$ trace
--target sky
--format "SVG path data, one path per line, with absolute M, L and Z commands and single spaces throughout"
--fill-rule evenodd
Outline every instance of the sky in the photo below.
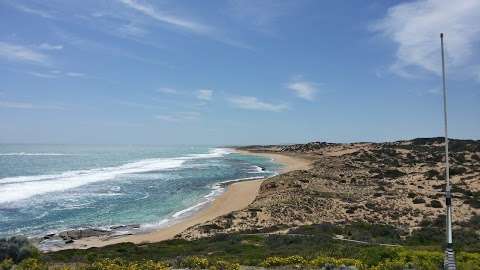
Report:
M 78 1 L 48 0 L 0 0 L 0 143 L 145 144 L 207 144 L 211 145 L 297 143 L 312 141 L 346 142 L 369 141 L 386 141 L 443 135 L 441 67 L 439 32 L 444 32 L 446 37 L 446 53 L 449 127 L 450 137 L 480 139 L 480 0 L 356 1 L 274 0 L 226 0 L 218 1 L 156 0 L 86 0 Z

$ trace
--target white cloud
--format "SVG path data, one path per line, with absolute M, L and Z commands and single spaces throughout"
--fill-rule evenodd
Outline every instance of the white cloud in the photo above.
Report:
M 25 71 L 24 73 L 37 77 L 42 78 L 46 78 L 53 79 L 67 76 L 70 77 L 84 77 L 87 75 L 83 73 L 73 72 L 67 72 L 63 73 L 62 71 L 58 70 L 52 70 L 47 73 L 43 72 L 31 71 Z
M 49 13 L 43 10 L 38 9 L 25 6 L 21 5 L 15 5 L 15 9 L 16 8 L 21 11 L 27 13 L 50 19 L 54 17 Z
M 284 104 L 274 104 L 258 100 L 256 97 L 246 96 L 241 96 L 237 97 L 233 97 L 227 100 L 231 103 L 236 107 L 243 109 L 252 110 L 257 110 L 268 111 L 279 112 L 288 109 L 288 107 Z
M 155 118 L 163 121 L 170 122 L 179 122 L 191 120 L 195 120 L 199 118 L 200 114 L 200 113 L 192 111 L 193 112 L 179 112 L 172 114 L 160 115 L 156 115 Z
M 128 36 L 141 37 L 145 36 L 148 32 L 147 30 L 137 25 L 130 23 L 131 24 L 126 24 L 119 27 L 117 30 L 121 35 L 122 36 Z
M 130 53 L 130 52 L 114 46 L 108 46 L 103 43 L 93 40 L 84 38 L 79 36 L 62 30 L 58 28 L 54 28 L 55 35 L 63 41 L 76 48 L 80 50 L 84 50 L 89 51 L 89 50 L 96 51 L 106 54 L 123 57 L 147 63 L 154 64 L 162 64 L 151 58 L 146 58 Z
M 256 0 L 253 5 L 252 2 L 243 0 L 228 0 L 228 8 L 232 16 L 243 23 L 251 24 L 255 30 L 270 34 L 273 34 L 275 27 L 272 26 L 282 17 L 294 14 L 297 8 L 303 6 L 302 1 L 289 1 L 267 0 Z
M 178 120 L 177 118 L 171 115 L 158 115 L 156 116 L 155 117 L 155 118 L 163 121 L 170 122 L 177 122 Z
M 2 108 L 6 108 L 23 109 L 32 109 L 33 107 L 34 106 L 30 103 L 17 102 L 5 101 L 0 101 L 0 107 Z
M 178 92 L 177 90 L 172 88 L 167 87 L 163 87 L 161 88 L 156 90 L 156 92 L 162 93 L 165 94 L 177 94 Z
M 296 95 L 300 98 L 311 101 L 314 100 L 315 94 L 317 91 L 317 86 L 316 88 L 317 83 L 307 81 L 300 79 L 302 78 L 297 78 L 288 83 L 287 88 L 295 92 Z
M 210 31 L 210 28 L 199 23 L 183 18 L 162 12 L 156 9 L 152 6 L 144 3 L 140 3 L 135 0 L 119 0 L 120 2 L 133 9 L 143 14 L 161 22 L 177 27 L 181 28 L 197 33 L 206 33 Z
M 427 91 L 428 94 L 439 95 L 441 94 L 443 89 L 440 87 L 437 87 L 429 89 Z
M 63 45 L 54 45 L 47 43 L 43 43 L 39 45 L 38 48 L 44 50 L 61 50 L 63 49 Z
M 34 63 L 39 64 L 49 64 L 49 57 L 42 53 L 21 45 L 13 44 L 4 42 L 0 42 L 0 58 L 4 58 L 8 60 L 26 62 Z
M 420 0 L 412 2 L 402 3 L 390 8 L 384 18 L 372 25 L 371 30 L 382 34 L 393 41 L 397 45 L 396 58 L 395 62 L 390 66 L 390 70 L 400 76 L 409 77 L 415 77 L 419 70 L 439 75 L 441 70 L 440 59 L 440 42 L 439 33 L 444 32 L 446 36 L 446 48 L 449 68 L 462 68 L 470 65 L 476 43 L 480 40 L 480 1 L 474 0 L 453 1 L 449 0 Z
M 38 109 L 57 110 L 63 110 L 64 108 L 59 106 L 43 105 L 35 105 L 31 103 L 20 102 L 10 101 L 0 101 L 0 108 L 19 109 Z
M 212 98 L 213 94 L 213 90 L 205 89 L 201 89 L 197 91 L 197 98 L 201 100 L 210 101 Z
M 85 77 L 86 75 L 87 74 L 76 72 L 68 72 L 64 75 L 66 75 L 70 77 Z
M 251 46 L 241 41 L 235 40 L 226 36 L 224 31 L 222 31 L 216 28 L 196 21 L 191 19 L 172 14 L 172 12 L 167 12 L 159 10 L 152 5 L 135 0 L 117 0 L 126 6 L 144 15 L 161 23 L 186 31 L 196 34 L 208 37 L 219 42 L 232 46 L 244 49 L 252 49 Z M 141 29 L 136 29 L 132 31 L 141 31 Z
M 140 103 L 128 101 L 115 101 L 114 103 L 119 105 L 133 108 L 150 109 L 154 109 L 155 107 L 155 106 L 147 104 Z
M 56 73 L 49 73 L 33 72 L 26 72 L 30 75 L 41 78 L 53 79 L 58 78 L 58 74 L 57 76 Z

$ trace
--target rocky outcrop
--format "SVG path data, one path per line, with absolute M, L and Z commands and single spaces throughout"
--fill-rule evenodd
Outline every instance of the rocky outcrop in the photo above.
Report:
M 73 230 L 64 231 L 58 234 L 58 236 L 66 241 L 69 240 L 77 240 L 83 238 L 91 237 L 94 236 L 96 237 L 110 234 L 110 231 L 103 230 L 91 228 L 90 228 L 85 229 Z

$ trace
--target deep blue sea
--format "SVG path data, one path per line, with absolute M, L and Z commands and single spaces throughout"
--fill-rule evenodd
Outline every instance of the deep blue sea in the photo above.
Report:
M 20 145 L 0 144 L 0 238 L 15 235 L 39 236 L 68 229 L 74 229 L 90 227 L 106 228 L 119 225 L 140 224 L 143 230 L 164 226 L 180 218 L 190 215 L 212 200 L 223 191 L 222 182 L 243 179 L 261 178 L 275 174 L 280 166 L 267 158 L 233 153 L 232 149 L 200 146 L 155 146 L 41 145 L 26 144 Z

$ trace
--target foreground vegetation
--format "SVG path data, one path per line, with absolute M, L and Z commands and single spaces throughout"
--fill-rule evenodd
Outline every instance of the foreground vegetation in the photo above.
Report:
M 0 247 L 0 259 L 4 259 L 0 266 L 0 270 L 14 269 L 21 270 L 42 270 L 51 269 L 74 270 L 159 270 L 176 268 L 232 270 L 240 269 L 240 265 L 246 265 L 269 268 L 284 267 L 307 269 L 338 269 L 342 266 L 348 267 L 343 269 L 370 269 L 374 270 L 393 269 L 440 269 L 443 259 L 443 254 L 441 244 L 443 240 L 441 232 L 435 230 L 434 223 L 404 239 L 400 231 L 390 226 L 358 223 L 344 226 L 324 225 L 303 226 L 286 235 L 256 234 L 230 234 L 191 241 L 181 240 L 173 240 L 157 243 L 137 245 L 128 243 L 84 250 L 67 250 L 44 254 L 35 253 L 30 244 L 16 237 L 10 245 L 5 239 Z M 470 244 L 469 232 L 458 231 L 457 255 L 458 269 L 471 270 L 480 269 L 480 256 L 478 246 Z M 346 238 L 369 242 L 369 244 L 355 243 L 334 239 L 335 235 L 344 235 Z M 393 243 L 399 246 L 383 246 L 378 243 Z M 441 233 L 437 238 L 431 235 Z

